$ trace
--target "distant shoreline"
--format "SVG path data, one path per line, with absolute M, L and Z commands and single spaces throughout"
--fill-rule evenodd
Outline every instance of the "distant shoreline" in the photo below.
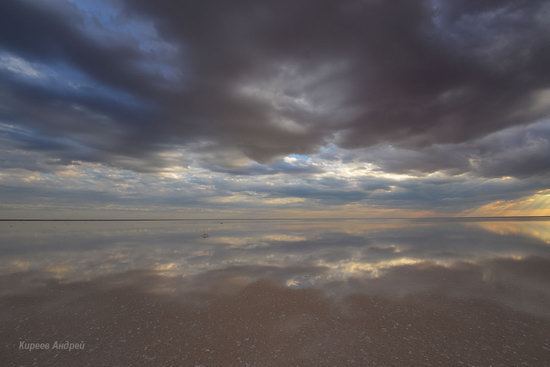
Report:
M 379 220 L 398 220 L 423 221 L 481 221 L 504 220 L 550 220 L 550 216 L 477 216 L 473 217 L 371 217 L 367 218 L 361 217 L 333 218 L 329 217 L 315 218 L 214 218 L 210 219 L 202 218 L 171 218 L 149 219 L 144 218 L 132 219 L 119 218 L 117 219 L 23 219 L 19 218 L 9 219 L 0 219 L 0 222 L 174 222 L 197 221 L 225 221 L 229 222 L 242 221 L 324 221 L 329 220 L 333 221 L 352 220 L 374 221 Z

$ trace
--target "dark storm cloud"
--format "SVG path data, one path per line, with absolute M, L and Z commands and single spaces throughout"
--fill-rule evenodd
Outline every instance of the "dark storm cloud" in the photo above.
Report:
M 487 177 L 498 177 L 509 176 L 522 178 L 547 175 L 550 171 L 550 121 L 542 121 L 528 126 L 512 127 L 473 141 L 460 144 L 444 144 L 415 149 L 410 149 L 388 146 L 377 146 L 366 150 L 356 155 L 355 159 L 364 160 L 377 164 L 383 171 L 414 174 L 427 173 L 443 170 L 450 174 L 461 174 L 467 172 L 473 172 L 480 176 Z
M 105 84 L 130 90 L 139 95 L 150 95 L 155 93 L 153 80 L 147 79 L 136 67 L 132 67 L 132 62 L 139 57 L 139 52 L 134 47 L 119 45 L 115 47 L 103 45 L 86 36 L 77 26 L 82 20 L 75 11 L 59 12 L 59 9 L 50 9 L 44 3 L 24 1 L 4 1 L 0 6 L 0 46 L 27 59 L 44 62 L 68 62 L 92 77 Z
M 503 176 L 513 176 L 526 178 L 531 176 L 547 174 L 550 172 L 550 120 L 545 123 L 534 124 L 525 128 L 522 127 L 510 129 L 494 135 L 480 141 L 478 158 L 474 163 L 474 170 L 480 174 L 486 176 L 496 177 Z
M 311 153 L 331 139 L 347 149 L 389 143 L 408 152 L 404 162 L 392 152 L 380 157 L 381 166 L 394 171 L 451 169 L 458 173 L 472 170 L 481 174 L 523 176 L 549 170 L 543 158 L 549 146 L 540 145 L 521 155 L 505 169 L 499 162 L 511 160 L 500 148 L 488 145 L 476 167 L 471 167 L 470 151 L 461 151 L 464 144 L 506 127 L 534 122 L 550 112 L 550 98 L 543 92 L 550 87 L 550 8 L 546 1 L 439 1 L 435 0 L 365 1 L 273 1 L 122 1 L 120 27 L 128 18 L 152 22 L 161 40 L 179 51 L 168 66 L 186 77 L 171 79 L 161 72 L 147 72 L 141 65 L 157 66 L 157 60 L 137 42 L 114 42 L 91 37 L 83 26 L 85 16 L 76 7 L 69 10 L 29 1 L 9 1 L 0 3 L 0 48 L 27 61 L 48 65 L 67 64 L 91 80 L 91 93 L 81 88 L 61 90 L 4 75 L 0 93 L 2 120 L 32 128 L 55 141 L 61 137 L 70 141 L 71 148 L 49 150 L 54 158 L 103 162 L 119 166 L 125 157 L 142 160 L 141 171 L 154 170 L 165 163 L 154 154 L 182 144 L 204 141 L 219 145 L 219 150 L 235 150 L 261 163 L 289 153 Z M 235 174 L 265 174 L 308 171 L 256 165 L 236 168 L 222 163 L 212 169 Z M 41 141 L 24 141 L 28 149 L 46 149 Z M 439 150 L 434 144 L 459 144 L 458 148 Z M 538 158 L 527 166 L 522 163 L 534 154 Z M 417 161 L 423 161 L 424 167 L 414 167 Z
M 350 147 L 362 146 L 382 141 L 393 141 L 415 146 L 440 142 L 461 142 L 514 124 L 530 122 L 548 112 L 547 107 L 533 108 L 536 93 L 547 87 L 550 81 L 549 68 L 548 26 L 540 15 L 545 2 L 529 1 L 483 2 L 476 7 L 464 2 L 396 1 L 392 2 L 370 1 L 335 2 L 331 1 L 239 1 L 228 3 L 219 1 L 189 2 L 158 1 L 154 2 L 131 2 L 132 8 L 154 17 L 161 33 L 173 41 L 182 42 L 189 47 L 197 87 L 231 92 L 236 85 L 251 80 L 280 78 L 278 65 L 290 65 L 298 70 L 301 77 L 312 75 L 324 65 L 343 63 L 342 70 L 336 67 L 314 83 L 303 86 L 291 81 L 281 93 L 287 97 L 304 96 L 314 102 L 323 102 L 320 90 L 345 95 L 337 107 L 342 113 L 316 115 L 310 111 L 289 111 L 285 108 L 275 111 L 287 116 L 302 118 L 298 121 L 316 132 L 326 129 L 325 133 L 344 131 L 340 144 Z M 265 153 L 255 153 L 256 147 L 249 147 L 249 153 L 254 157 Z M 346 116 L 343 111 L 355 111 Z

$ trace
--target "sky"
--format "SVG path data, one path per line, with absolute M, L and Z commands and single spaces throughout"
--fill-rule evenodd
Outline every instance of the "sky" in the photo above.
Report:
M 19 0 L 0 2 L 0 218 L 248 218 L 550 215 L 550 2 L 541 0 L 341 0 L 183 0 Z

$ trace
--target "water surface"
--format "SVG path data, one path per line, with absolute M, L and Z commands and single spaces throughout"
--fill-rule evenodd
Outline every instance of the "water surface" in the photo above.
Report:
M 469 220 L 357 220 L 98 222 L 0 222 L 0 298 L 2 355 L 13 365 L 77 365 L 212 366 L 433 365 L 550 365 L 550 220 Z M 85 343 L 83 351 L 19 350 L 20 342 L 44 342 L 67 341 Z

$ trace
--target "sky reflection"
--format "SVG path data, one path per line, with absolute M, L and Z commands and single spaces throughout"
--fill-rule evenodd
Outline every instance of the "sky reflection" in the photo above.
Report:
M 171 275 L 187 276 L 234 266 L 262 266 L 286 268 L 301 267 L 323 269 L 323 274 L 308 277 L 307 284 L 357 277 L 375 278 L 396 267 L 428 263 L 449 268 L 459 263 L 479 264 L 496 259 L 521 259 L 529 257 L 545 257 L 550 255 L 549 237 L 550 221 L 454 221 L 398 220 L 386 221 L 342 220 L 337 221 L 249 221 L 135 222 L 2 222 L 0 240 L 0 269 L 3 274 L 25 271 L 39 271 L 65 281 L 87 279 L 110 274 L 135 270 L 155 270 Z M 286 282 L 295 286 L 305 283 L 288 272 Z M 201 238 L 203 232 L 208 232 L 209 238 Z
M 114 358 L 119 365 L 189 365 L 264 365 L 268 366 L 375 365 L 401 365 L 405 359 L 412 365 L 453 365 L 460 361 L 472 365 L 539 365 L 549 359 L 550 343 L 547 332 L 550 322 L 550 248 L 547 235 L 550 221 L 392 220 L 288 221 L 99 222 L 0 222 L 0 316 L 0 341 L 7 346 L 8 359 L 29 366 L 35 357 L 47 365 L 72 365 L 85 360 L 90 365 L 102 365 Z M 59 355 L 46 351 L 22 353 L 16 349 L 20 340 L 34 341 L 46 338 L 85 341 L 87 351 Z

